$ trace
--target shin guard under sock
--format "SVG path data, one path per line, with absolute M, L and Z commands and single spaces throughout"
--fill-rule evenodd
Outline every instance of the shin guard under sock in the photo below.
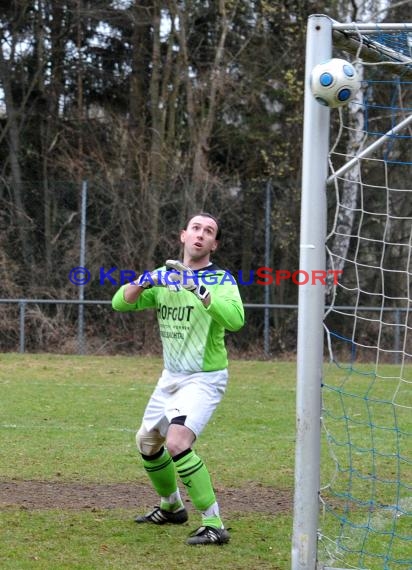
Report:
M 150 456 L 142 455 L 144 467 L 155 489 L 161 498 L 166 498 L 177 492 L 177 483 L 175 466 L 169 452 L 163 447 L 157 454 Z M 161 508 L 168 508 L 163 499 L 161 506 Z M 170 510 L 173 510 L 180 505 L 174 504 Z
M 193 450 L 189 449 L 173 457 L 178 475 L 185 486 L 195 508 L 202 512 L 207 511 L 208 508 L 216 502 L 216 499 L 208 470 L 201 459 L 197 456 Z M 222 526 L 220 518 L 216 517 L 214 526 Z

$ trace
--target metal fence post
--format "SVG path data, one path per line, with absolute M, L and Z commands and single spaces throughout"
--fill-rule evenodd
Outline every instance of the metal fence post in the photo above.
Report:
M 80 236 L 80 267 L 85 267 L 86 232 L 86 218 L 87 196 L 87 181 L 82 181 L 81 200 L 81 213 Z M 84 322 L 84 285 L 82 282 L 79 286 L 79 299 L 80 303 L 78 309 L 78 354 L 85 354 Z
M 266 186 L 265 224 L 265 266 L 270 268 L 270 250 L 271 228 L 271 205 L 272 183 L 269 179 Z M 265 306 L 264 313 L 264 351 L 265 355 L 269 355 L 270 349 L 270 309 Z M 267 306 L 270 301 L 270 289 L 267 285 L 264 290 L 264 302 Z
M 19 301 L 19 353 L 24 353 L 25 351 L 25 314 L 26 302 L 24 301 Z

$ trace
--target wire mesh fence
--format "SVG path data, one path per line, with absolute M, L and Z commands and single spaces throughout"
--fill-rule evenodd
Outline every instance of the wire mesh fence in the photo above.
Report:
M 152 312 L 144 311 L 137 317 L 136 313 L 117 313 L 111 310 L 111 300 L 84 300 L 23 298 L 17 299 L 0 298 L 0 351 L 5 352 L 33 353 L 40 352 L 49 352 L 67 354 L 137 354 L 143 352 L 161 353 L 161 348 L 155 316 Z M 246 317 L 246 325 L 241 331 L 227 336 L 228 350 L 240 357 L 266 357 L 293 355 L 296 349 L 296 339 L 294 334 L 297 324 L 297 305 L 285 304 L 263 304 L 245 303 Z M 397 364 L 402 342 L 402 319 L 405 308 L 388 308 L 386 314 L 393 324 L 391 338 L 387 340 L 390 356 L 389 361 Z M 377 311 L 377 307 L 361 307 L 365 311 Z M 338 307 L 347 311 L 355 310 L 353 307 Z

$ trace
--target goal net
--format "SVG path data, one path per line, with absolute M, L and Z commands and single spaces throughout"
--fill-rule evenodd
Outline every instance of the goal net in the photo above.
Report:
M 301 267 L 307 271 L 325 268 L 340 272 L 340 279 L 314 291 L 300 287 L 299 315 L 296 470 L 292 570 L 335 569 L 404 570 L 412 568 L 412 190 L 412 25 L 342 25 L 316 15 L 309 24 L 307 63 L 309 70 L 322 58 L 341 57 L 356 65 L 362 80 L 362 91 L 349 106 L 331 111 L 314 107 L 308 93 L 305 97 L 304 169 L 302 191 Z M 310 47 L 310 34 L 316 34 L 324 28 L 324 47 Z M 309 222 L 316 207 L 321 218 L 314 229 Z M 322 338 L 309 348 L 307 339 L 314 335 Z M 310 145 L 320 147 L 319 154 L 310 149 Z M 325 195 L 318 200 L 314 195 L 316 191 Z

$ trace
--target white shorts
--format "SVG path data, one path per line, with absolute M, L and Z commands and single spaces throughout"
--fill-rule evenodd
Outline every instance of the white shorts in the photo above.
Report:
M 176 373 L 164 370 L 146 407 L 142 422 L 147 431 L 157 429 L 162 437 L 166 437 L 167 430 L 173 417 L 186 416 L 185 424 L 197 437 L 203 430 L 223 396 L 226 388 L 229 372 L 225 369 L 220 371 L 206 372 L 200 372 L 189 374 Z

